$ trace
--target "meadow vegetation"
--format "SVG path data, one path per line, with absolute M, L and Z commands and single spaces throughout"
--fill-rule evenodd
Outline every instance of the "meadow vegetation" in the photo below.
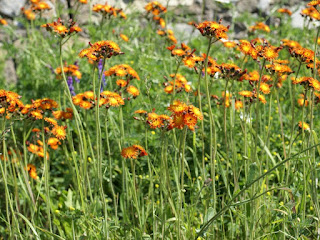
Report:
M 248 28 L 246 38 L 238 39 L 232 26 L 226 26 L 223 19 L 205 19 L 197 23 L 191 16 L 179 17 L 156 1 L 146 4 L 144 12 L 128 13 L 106 3 L 91 5 L 85 0 L 74 1 L 73 11 L 69 13 L 58 5 L 58 18 L 50 19 L 43 17 L 50 6 L 40 0 L 30 0 L 16 19 L 26 31 L 26 36 L 19 35 L 16 26 L 4 18 L 0 19 L 1 29 L 6 34 L 1 46 L 7 57 L 15 59 L 18 83 L 8 85 L 0 75 L 0 239 L 276 239 L 320 239 L 319 177 L 320 173 L 319 111 L 320 93 L 320 62 L 318 56 L 320 9 L 320 0 L 309 2 L 301 13 L 305 20 L 303 30 L 291 27 L 291 11 L 280 6 L 267 18 L 279 20 L 277 24 L 266 25 L 267 19 L 243 15 L 234 20 L 244 22 Z M 180 22 L 187 23 L 194 28 L 194 33 L 184 43 L 180 39 L 184 35 L 169 28 Z M 88 20 L 81 25 L 77 23 L 82 17 L 79 13 L 82 8 L 91 8 Z M 99 16 L 98 21 L 93 21 L 93 15 Z

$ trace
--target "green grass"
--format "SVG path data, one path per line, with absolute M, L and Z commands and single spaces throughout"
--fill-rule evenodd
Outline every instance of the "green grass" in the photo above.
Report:
M 80 59 L 77 54 L 84 48 L 89 47 L 82 36 L 86 36 L 91 43 L 101 40 L 111 40 L 117 43 L 125 54 L 105 59 L 105 71 L 116 64 L 129 64 L 142 79 L 129 82 L 140 90 L 140 96 L 125 101 L 124 105 L 119 107 L 83 109 L 72 104 L 65 77 L 57 78 L 50 68 L 55 69 L 61 65 L 59 47 L 60 38 L 40 27 L 44 23 L 54 21 L 37 18 L 32 24 L 21 16 L 17 17 L 27 29 L 27 37 L 16 37 L 14 26 L 1 26 L 10 40 L 2 43 L 8 58 L 14 58 L 17 64 L 18 84 L 11 86 L 0 85 L 3 89 L 13 91 L 22 96 L 20 100 L 26 105 L 37 99 L 48 98 L 55 100 L 59 105 L 55 110 L 75 109 L 73 120 L 58 121 L 59 126 L 66 126 L 66 139 L 54 150 L 44 143 L 44 148 L 50 154 L 47 161 L 26 149 L 39 140 L 46 140 L 53 135 L 43 130 L 48 123 L 22 114 L 18 108 L 11 119 L 6 119 L 6 113 L 1 115 L 0 154 L 1 159 L 0 190 L 0 239 L 315 239 L 319 238 L 319 185 L 318 181 L 320 168 L 319 123 L 319 104 L 312 88 L 292 84 L 291 77 L 297 75 L 318 78 L 303 63 L 299 71 L 299 63 L 284 47 L 279 53 L 279 59 L 288 60 L 293 72 L 283 83 L 281 88 L 271 86 L 271 94 L 265 94 L 266 104 L 258 102 L 254 97 L 239 110 L 235 109 L 235 100 L 244 100 L 237 92 L 257 88 L 260 81 L 253 83 L 200 74 L 207 64 L 197 67 L 197 72 L 184 66 L 178 67 L 178 60 L 165 48 L 173 44 L 156 33 L 160 27 L 143 13 L 131 13 L 126 20 L 116 17 L 102 26 L 89 22 L 81 27 L 85 33 L 74 34 L 62 47 L 62 63 L 72 64 L 77 60 L 82 76 L 80 83 L 74 83 L 76 95 L 87 91 L 99 91 L 98 70 L 84 58 Z M 201 108 L 204 118 L 192 132 L 186 126 L 182 129 L 151 129 L 143 117 L 133 113 L 139 109 L 171 116 L 168 107 L 174 98 Z M 315 50 L 317 28 L 297 29 L 290 27 L 290 19 L 282 16 L 280 27 L 270 25 L 271 33 L 257 31 L 248 34 L 247 41 L 260 36 L 278 48 L 282 39 L 297 40 L 303 47 Z M 233 63 L 250 73 L 254 70 L 268 74 L 263 67 L 264 60 L 256 61 L 237 50 L 225 48 L 219 41 L 212 45 L 208 55 L 219 63 Z M 193 93 L 177 92 L 173 96 L 164 92 L 165 78 L 176 71 L 186 77 L 193 89 Z M 136 159 L 121 158 L 121 150 L 134 144 L 143 145 L 148 155 Z M 198 57 L 208 51 L 208 39 L 200 35 L 187 43 Z M 128 97 L 127 93 L 116 88 L 117 77 L 106 77 L 107 86 L 103 90 L 120 91 L 123 97 Z M 262 19 L 245 14 L 235 19 L 249 26 Z M 296 103 L 301 93 L 307 93 L 308 106 L 302 108 Z M 177 24 L 180 20 L 170 10 L 165 16 L 167 23 Z M 34 179 L 28 175 L 27 164 L 35 165 L 38 178 Z M 224 107 L 223 93 L 227 90 L 231 94 L 229 107 Z M 298 125 L 299 121 L 307 122 L 311 129 L 302 131 Z M 127 43 L 119 37 L 120 33 L 126 34 L 130 39 Z M 7 110 L 8 104 L 0 96 L 0 105 Z M 1 57 L 0 71 L 3 71 L 5 57 Z M 198 91 L 198 78 L 200 83 L 200 97 L 193 94 Z M 44 113 L 45 117 L 53 116 L 50 110 Z M 40 128 L 40 133 L 31 132 L 32 128 Z M 193 18 L 185 16 L 182 22 L 187 22 Z M 268 84 L 274 85 L 275 74 L 272 78 Z M 227 35 L 233 35 L 232 25 Z M 280 15 L 273 13 L 272 17 Z

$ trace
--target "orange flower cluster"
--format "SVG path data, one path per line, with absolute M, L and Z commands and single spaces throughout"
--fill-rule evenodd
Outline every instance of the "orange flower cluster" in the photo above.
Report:
M 190 130 L 194 131 L 198 120 L 203 120 L 203 116 L 200 110 L 196 107 L 192 105 L 188 105 L 176 99 L 167 109 L 172 112 L 171 116 L 163 114 L 159 115 L 153 111 L 149 113 L 144 110 L 138 110 L 133 113 L 138 114 L 146 117 L 146 119 L 141 119 L 134 117 L 137 120 L 146 120 L 146 123 L 153 129 L 159 128 L 164 129 L 170 130 L 174 128 L 183 129 L 186 125 Z
M 316 65 L 315 63 L 316 67 L 315 65 L 318 74 L 320 77 L 320 62 L 317 58 L 316 61 Z M 313 62 L 306 65 L 306 67 L 312 71 L 313 74 L 314 68 L 314 63 Z
M 36 17 L 36 13 L 34 12 L 41 12 L 46 10 L 50 10 L 51 8 L 48 3 L 45 2 L 40 0 L 30 0 L 31 6 L 29 6 L 26 8 L 21 8 L 21 11 L 28 20 L 34 20 Z
M 175 80 L 164 83 L 165 87 L 164 91 L 169 94 L 170 94 L 173 92 L 174 86 L 175 84 L 175 90 L 176 92 L 180 92 L 183 90 L 185 90 L 185 92 L 190 92 L 192 91 L 191 87 L 188 83 L 185 77 L 180 74 L 178 74 L 177 73 L 176 78 L 174 74 L 170 74 L 170 77 L 174 79 L 175 77 Z
M 262 45 L 257 45 L 253 43 L 255 42 L 249 42 L 246 40 L 240 40 L 240 42 L 238 50 L 240 50 L 243 54 L 253 57 L 251 58 L 257 61 L 258 57 L 263 58 L 268 61 L 272 61 L 278 57 L 278 53 L 282 48 L 282 46 L 278 47 L 273 46 L 271 45 L 266 41 L 264 41 Z
M 88 0 L 78 0 L 79 3 L 83 4 L 87 4 L 88 2 Z
M 171 119 L 172 117 L 172 121 L 168 127 L 168 130 L 175 128 L 179 129 L 183 129 L 186 125 L 190 130 L 194 131 L 196 125 L 198 120 L 203 120 L 203 116 L 200 110 L 196 107 L 192 105 L 188 105 L 178 100 L 175 100 L 168 108 L 168 110 L 172 112 Z
M 148 3 L 145 7 L 145 11 L 146 9 L 147 13 L 151 13 L 153 16 L 153 20 L 163 28 L 165 28 L 166 24 L 165 21 L 160 15 L 167 12 L 167 9 L 162 5 L 158 2 L 156 1 L 155 1 Z
M 231 102 L 232 95 L 231 93 L 227 91 L 226 93 L 224 92 L 222 92 L 222 100 L 225 107 L 227 108 L 231 106 L 231 104 L 232 100 Z M 243 108 L 243 102 L 240 100 L 235 99 L 235 109 L 238 110 L 242 108 Z M 211 96 L 215 99 L 219 99 L 218 96 Z M 222 104 L 218 102 L 217 104 L 221 105 L 219 104 Z
M 42 141 L 39 140 L 37 141 L 39 145 L 33 144 L 29 144 L 28 148 L 27 146 L 28 151 L 40 157 L 40 158 L 44 158 L 44 150 Z M 49 153 L 47 150 L 46 154 L 46 158 L 49 159 Z
M 221 65 L 217 65 L 217 68 L 220 69 L 220 72 L 223 78 L 228 79 L 241 80 L 241 78 L 246 72 L 247 71 L 242 71 L 241 68 L 234 64 L 222 63 Z
M 221 24 L 221 20 L 220 22 L 210 21 L 204 21 L 204 22 L 197 24 L 195 24 L 195 27 L 199 30 L 202 35 L 211 38 L 221 39 L 222 38 L 227 39 L 228 37 L 226 33 L 229 29 L 229 27 L 225 27 L 225 26 Z
M 36 170 L 36 167 L 32 164 L 28 164 L 26 168 L 26 169 L 28 172 L 30 177 L 34 179 L 37 179 L 38 177 Z
M 292 13 L 289 9 L 285 8 L 281 8 L 276 11 L 283 14 L 286 14 L 290 16 L 292 15 Z
M 137 159 L 139 157 L 147 156 L 148 154 L 142 146 L 138 145 L 134 145 L 127 148 L 123 148 L 121 152 L 121 156 L 124 158 Z
M 126 64 L 119 64 L 121 65 L 116 65 L 110 68 L 110 69 L 104 72 L 105 76 L 113 76 L 122 77 L 116 81 L 116 84 L 121 88 L 126 87 L 125 91 L 134 97 L 134 98 L 138 96 L 140 93 L 138 89 L 134 86 L 133 85 L 129 85 L 130 81 L 134 79 L 140 80 L 140 78 L 136 71 L 130 66 Z
M 6 20 L 2 18 L 0 18 L 0 24 L 3 25 L 7 25 L 8 24 Z
M 314 61 L 314 51 L 311 50 L 306 48 L 300 47 L 296 47 L 294 48 L 288 48 L 288 50 L 292 57 L 295 57 L 299 62 L 304 63 L 310 63 Z
M 45 27 L 47 31 L 53 32 L 57 34 L 61 37 L 63 38 L 73 33 L 77 33 L 83 30 L 79 27 L 75 25 L 75 22 L 71 22 L 68 26 L 64 25 L 63 21 L 59 18 L 56 22 L 49 23 L 41 25 L 41 27 Z
M 174 56 L 180 57 L 183 58 L 189 56 L 191 53 L 192 55 L 191 48 L 189 46 L 183 43 L 181 43 L 181 48 L 177 48 L 176 45 L 173 45 L 166 48 L 170 51 L 171 51 L 171 55 Z
M 123 99 L 118 93 L 107 91 L 103 91 L 101 94 L 101 96 L 99 106 L 105 105 L 108 109 L 110 106 L 115 107 L 125 104 Z
M 79 54 L 79 57 L 83 58 L 86 57 L 90 60 L 93 61 L 97 62 L 101 59 L 110 58 L 113 56 L 119 55 L 124 53 L 120 52 L 120 48 L 115 42 L 106 40 L 107 41 L 100 41 L 96 42 L 93 44 L 89 43 L 90 47 L 82 50 Z
M 158 2 L 156 1 L 154 1 L 149 3 L 144 7 L 145 9 L 149 14 L 149 12 L 156 16 L 157 16 L 163 13 L 166 13 L 167 11 L 166 7 L 165 7 Z
M 0 90 L 0 115 L 6 114 L 6 118 L 9 119 L 14 115 L 21 117 L 25 115 L 27 119 L 38 120 L 42 119 L 50 125 L 44 129 L 46 133 L 52 133 L 56 138 L 60 139 L 64 139 L 66 135 L 65 131 L 65 127 L 59 126 L 57 121 L 53 118 L 47 117 L 53 109 L 58 107 L 58 103 L 53 100 L 48 98 L 33 100 L 32 104 L 28 104 L 24 105 L 19 99 L 21 97 L 17 94 L 9 91 Z M 66 114 L 61 110 L 64 119 L 71 119 L 73 114 L 72 115 L 72 110 Z M 39 150 L 36 152 L 40 152 L 40 155 L 44 152 Z M 56 116 L 55 115 L 54 110 L 52 115 Z
M 307 19 L 311 21 L 314 20 L 318 20 L 319 22 L 320 18 L 320 14 L 318 10 L 313 6 L 306 8 L 302 10 L 300 14 L 301 14 L 302 17 L 309 18 Z
M 72 64 L 68 66 L 65 65 L 63 68 L 64 73 L 67 75 L 73 76 L 79 79 L 81 79 L 82 75 L 80 71 L 79 70 L 79 66 Z M 57 73 L 57 78 L 61 78 L 62 73 L 61 68 L 62 67 L 57 67 L 55 70 L 56 75 Z
M 73 110 L 70 108 L 66 108 L 66 111 L 59 110 L 55 111 L 52 111 L 52 113 L 55 119 L 59 120 L 63 120 L 63 121 L 68 119 L 72 119 L 73 117 Z
M 122 97 L 118 94 L 114 92 L 108 91 L 104 91 L 100 94 L 99 107 L 105 106 L 107 108 L 112 107 L 116 107 L 122 105 L 124 105 L 124 101 Z M 86 91 L 88 92 L 81 93 L 74 96 L 72 98 L 74 104 L 86 110 L 94 108 L 97 99 L 96 98 L 93 92 L 94 91 Z
M 35 19 L 36 18 L 36 14 L 34 13 L 32 9 L 26 9 L 22 8 L 21 11 L 26 18 L 31 21 Z
M 21 96 L 20 96 L 16 93 L 9 91 L 8 91 L 1 89 L 0 92 L 0 116 L 6 114 L 6 118 L 9 119 L 10 119 L 13 114 L 18 115 L 19 115 L 20 111 L 24 106 L 24 105 L 20 100 Z
M 247 80 L 251 82 L 254 82 L 259 81 L 260 75 L 258 71 L 256 70 L 254 70 L 254 71 L 246 73 L 247 74 L 241 75 L 243 76 L 239 79 L 240 81 Z
M 282 41 L 282 46 L 284 46 L 290 49 L 291 48 L 301 48 L 302 46 L 296 41 L 285 39 L 280 40 Z
M 304 77 L 296 78 L 292 77 L 292 83 L 295 84 L 303 85 L 306 88 L 310 88 L 310 87 L 314 89 L 316 91 L 320 91 L 320 82 L 317 80 L 311 77 Z
M 306 5 L 311 6 L 315 7 L 320 6 L 320 0 L 315 0 L 311 1 Z
M 97 4 L 93 6 L 92 10 L 95 12 L 103 14 L 104 18 L 106 16 L 110 18 L 111 16 L 116 17 L 118 13 L 119 14 L 121 18 L 127 19 L 127 17 L 125 13 L 120 9 L 113 7 L 112 6 L 107 4 L 107 1 L 104 5 L 102 4 Z
M 140 78 L 136 71 L 130 66 L 127 64 L 119 64 L 121 65 L 116 65 L 112 67 L 108 70 L 104 72 L 105 76 L 116 76 L 120 77 L 125 78 L 127 79 L 127 83 L 132 80 L 135 79 L 140 80 Z
M 161 128 L 166 128 L 171 124 L 172 120 L 168 115 L 162 114 L 160 115 L 156 114 L 154 111 L 150 113 L 145 114 L 147 115 L 146 121 L 147 119 L 147 123 L 152 129 Z M 142 114 L 144 113 L 140 110 L 136 111 L 134 112 L 136 113 Z
M 257 22 L 254 26 L 250 26 L 250 28 L 249 28 L 251 32 L 254 32 L 256 30 L 260 30 L 264 31 L 268 33 L 270 32 L 270 27 L 262 22 Z
M 293 73 L 292 69 L 287 65 L 281 64 L 274 62 L 276 63 L 266 65 L 265 68 L 271 73 L 285 74 L 289 74 Z
M 246 90 L 244 90 L 237 93 L 239 94 L 239 95 L 244 97 L 246 98 L 250 98 L 250 101 L 254 99 L 252 98 L 257 98 L 257 94 L 254 92 Z M 259 94 L 259 101 L 263 103 L 264 105 L 267 102 L 264 96 L 265 95 Z
M 159 30 L 158 29 L 157 34 L 161 36 L 166 36 L 170 42 L 171 41 L 173 44 L 177 44 L 177 40 L 175 36 L 173 31 L 169 29 L 167 30 Z

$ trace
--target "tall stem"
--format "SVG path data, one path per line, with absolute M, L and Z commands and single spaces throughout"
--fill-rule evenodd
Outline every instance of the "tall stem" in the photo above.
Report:
M 216 209 L 216 197 L 215 178 L 215 158 L 217 149 L 216 148 L 216 132 L 214 118 L 211 105 L 211 101 L 209 89 L 209 85 L 207 77 L 207 75 L 208 59 L 212 43 L 213 38 L 209 38 L 208 46 L 205 61 L 205 82 L 206 96 L 209 110 L 210 130 L 210 146 L 209 144 L 210 154 L 211 173 L 213 192 L 213 210 L 215 213 Z

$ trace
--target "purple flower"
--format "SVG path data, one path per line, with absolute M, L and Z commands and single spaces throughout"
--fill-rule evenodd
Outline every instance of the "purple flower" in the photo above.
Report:
M 102 92 L 104 87 L 106 86 L 106 81 L 105 76 L 102 71 L 103 69 L 103 61 L 101 58 L 98 64 L 98 68 L 99 76 L 98 80 L 100 80 L 101 73 L 102 75 L 102 85 L 100 87 L 100 91 Z
M 76 95 L 74 89 L 73 83 L 73 79 L 72 76 L 68 76 L 67 81 L 67 82 L 70 92 L 73 96 Z

